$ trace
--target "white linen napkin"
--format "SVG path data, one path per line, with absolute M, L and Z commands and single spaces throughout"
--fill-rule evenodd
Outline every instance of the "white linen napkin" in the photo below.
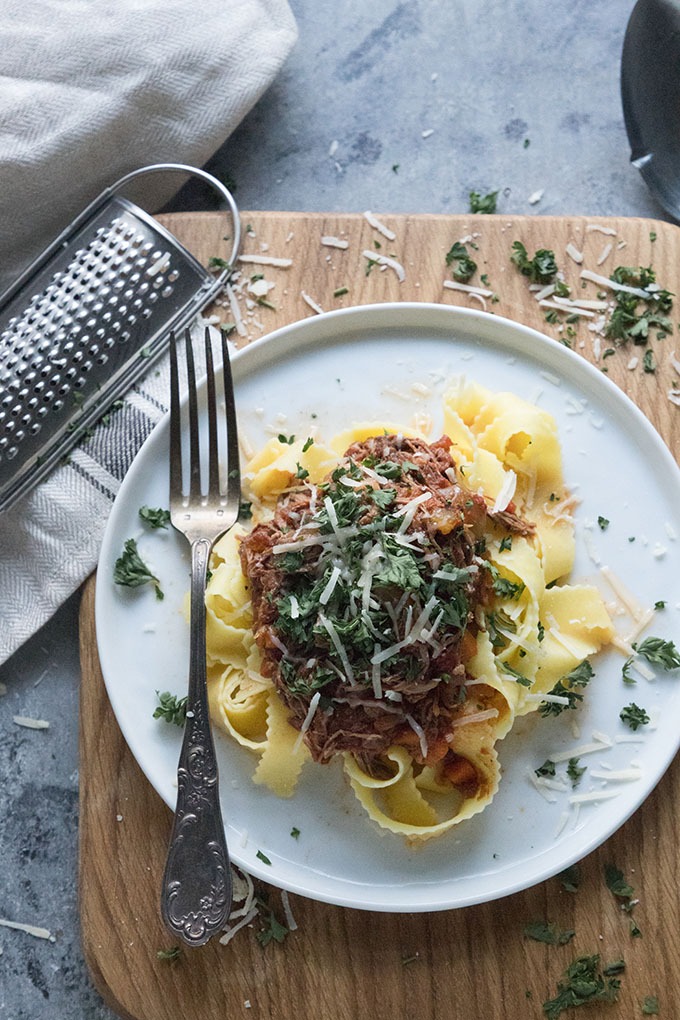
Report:
M 119 0 L 109 5 L 90 0 L 6 0 L 0 7 L 0 290 L 4 290 L 31 259 L 96 196 L 128 171 L 156 162 L 183 162 L 202 167 L 269 86 L 296 40 L 296 25 L 285 0 Z M 181 182 L 159 174 L 155 187 L 178 187 Z M 157 194 L 156 209 L 169 199 L 173 191 Z
M 0 290 L 4 290 L 28 263 L 100 192 L 130 171 L 155 162 L 178 162 L 201 167 L 217 150 L 274 79 L 297 38 L 296 26 L 286 0 L 121 0 L 106 6 L 91 0 L 6 0 L 0 11 Z M 74 453 L 69 464 L 56 469 L 44 483 L 0 517 L 0 664 L 40 627 L 93 570 L 112 500 L 134 455 L 166 408 L 168 388 L 167 363 L 162 363 L 126 399 L 123 407 Z M 148 178 L 160 190 L 145 198 L 146 208 L 161 208 L 182 180 L 165 174 Z

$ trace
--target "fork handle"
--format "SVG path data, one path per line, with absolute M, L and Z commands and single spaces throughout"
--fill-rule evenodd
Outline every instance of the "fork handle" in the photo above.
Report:
M 208 565 L 212 543 L 206 539 L 196 539 L 191 546 L 190 660 L 187 717 L 177 773 L 178 783 L 177 801 L 161 893 L 161 911 L 165 926 L 186 944 L 196 946 L 204 945 L 214 933 L 224 928 L 231 909 L 232 891 L 231 872 L 219 799 L 218 772 L 210 721 L 207 691 L 205 593 Z

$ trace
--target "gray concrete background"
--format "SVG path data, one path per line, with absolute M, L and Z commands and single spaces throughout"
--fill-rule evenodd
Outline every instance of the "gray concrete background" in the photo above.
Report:
M 300 41 L 276 83 L 207 167 L 235 184 L 235 195 L 242 209 L 402 212 L 467 212 L 469 190 L 499 190 L 499 211 L 510 213 L 663 216 L 630 163 L 619 95 L 620 53 L 633 0 L 569 0 L 561 5 L 539 0 L 381 0 L 368 4 L 360 0 L 290 0 L 300 28 Z M 7 692 L 0 705 L 0 917 L 46 926 L 58 936 L 53 944 L 0 927 L 0 1020 L 106 1019 L 112 1016 L 92 987 L 80 951 L 77 901 L 78 721 L 77 595 L 0 670 Z M 173 209 L 209 208 L 207 196 L 196 188 L 184 190 L 173 204 Z M 11 723 L 14 714 L 45 717 L 52 725 L 46 733 L 21 729 Z M 527 201 L 536 190 L 544 193 L 537 206 Z

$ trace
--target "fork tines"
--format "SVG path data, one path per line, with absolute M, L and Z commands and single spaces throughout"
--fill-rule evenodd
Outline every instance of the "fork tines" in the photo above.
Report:
M 197 381 L 197 364 L 201 353 L 199 345 L 187 329 L 184 336 L 184 356 L 187 399 L 183 407 L 180 397 L 180 346 L 173 332 L 170 338 L 170 480 L 171 509 L 190 511 L 199 507 L 214 508 L 219 514 L 223 530 L 235 523 L 240 501 L 240 478 L 238 440 L 232 375 L 226 336 L 221 334 L 221 366 L 214 363 L 212 330 L 205 328 L 204 351 L 206 375 L 204 393 Z

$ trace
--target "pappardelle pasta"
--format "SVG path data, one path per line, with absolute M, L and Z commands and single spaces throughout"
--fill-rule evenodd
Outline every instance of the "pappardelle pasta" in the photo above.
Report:
M 237 525 L 215 548 L 206 598 L 210 706 L 214 721 L 258 759 L 253 778 L 281 796 L 291 796 L 305 762 L 327 763 L 340 757 L 350 786 L 368 815 L 382 828 L 415 841 L 433 838 L 483 810 L 492 800 L 501 778 L 497 746 L 518 717 L 548 704 L 569 704 L 572 683 L 581 683 L 578 667 L 613 638 L 614 630 L 600 593 L 594 586 L 568 583 L 574 560 L 573 502 L 565 488 L 557 427 L 551 415 L 510 393 L 496 393 L 461 379 L 444 397 L 444 435 L 434 443 L 418 432 L 387 422 L 361 424 L 329 440 L 274 438 L 248 463 L 243 476 L 253 502 L 253 528 Z

